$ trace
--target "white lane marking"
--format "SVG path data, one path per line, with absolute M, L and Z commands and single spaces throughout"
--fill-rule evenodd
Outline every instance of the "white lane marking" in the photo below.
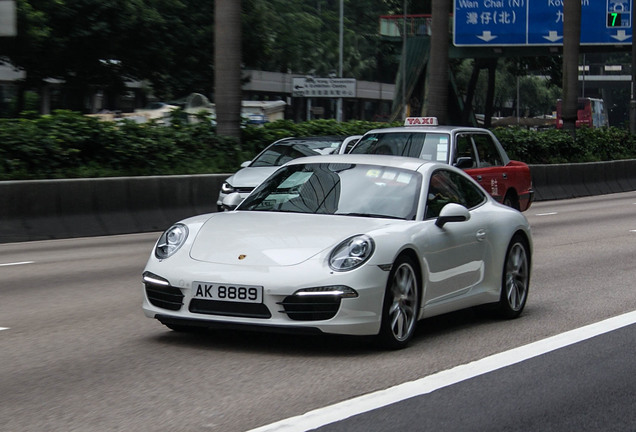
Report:
M 302 415 L 286 419 L 254 429 L 248 432 L 303 432 L 321 427 L 360 414 L 396 403 L 410 398 L 427 394 L 440 389 L 547 353 L 594 337 L 636 323 L 636 310 L 628 313 L 570 331 L 523 346 L 447 370 L 436 373 L 418 380 L 405 383 L 397 386 L 358 397 L 329 406 L 310 411 Z
M 555 215 L 559 213 L 557 212 L 547 212 L 545 213 L 541 213 L 535 215 L 537 216 L 546 216 Z
M 0 331 L 5 330 L 9 330 L 9 328 L 7 327 L 0 327 Z
M 0 267 L 7 266 L 12 266 L 23 265 L 32 264 L 35 262 L 33 261 L 25 261 L 21 262 L 5 263 L 0 263 Z

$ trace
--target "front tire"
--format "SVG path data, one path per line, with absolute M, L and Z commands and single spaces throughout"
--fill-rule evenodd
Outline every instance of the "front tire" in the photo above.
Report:
M 517 235 L 511 240 L 506 253 L 502 277 L 502 285 L 500 299 L 498 306 L 499 315 L 507 319 L 515 318 L 519 316 L 524 308 L 526 303 L 529 289 L 530 273 L 530 267 L 529 248 L 527 243 L 523 237 Z
M 378 340 L 381 346 L 391 349 L 400 349 L 407 346 L 414 334 L 418 318 L 419 304 L 419 284 L 415 266 L 412 259 L 406 256 L 401 256 L 396 260 L 389 274 L 383 305 L 380 331 L 378 335 Z

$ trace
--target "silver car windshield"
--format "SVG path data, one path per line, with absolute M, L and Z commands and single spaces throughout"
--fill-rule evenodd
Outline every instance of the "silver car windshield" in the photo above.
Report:
M 424 132 L 387 132 L 385 133 L 375 133 L 365 135 L 351 151 L 350 153 L 357 154 L 382 154 L 398 156 L 405 156 L 418 158 L 430 161 L 435 161 L 448 163 L 450 138 L 449 134 L 444 133 Z
M 315 163 L 303 165 L 294 165 L 283 167 L 256 189 L 236 210 L 243 211 L 258 211 L 285 212 L 392 218 L 410 220 L 415 218 L 422 182 L 421 175 L 416 172 L 389 167 L 372 165 L 333 163 Z
M 326 141 L 295 140 L 272 145 L 268 148 L 256 158 L 252 162 L 249 166 L 254 167 L 281 166 L 291 160 L 302 157 L 307 156 L 323 155 L 337 153 L 341 142 L 337 140 Z

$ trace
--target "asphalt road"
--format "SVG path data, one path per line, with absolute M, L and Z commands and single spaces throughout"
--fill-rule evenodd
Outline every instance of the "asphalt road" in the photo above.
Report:
M 0 366 L 0 431 L 244 431 L 433 374 L 577 328 L 636 310 L 634 283 L 636 273 L 636 192 L 574 200 L 537 203 L 526 213 L 532 225 L 535 243 L 534 266 L 529 302 L 523 315 L 515 321 L 496 321 L 470 310 L 422 321 L 411 348 L 396 352 L 380 352 L 362 339 L 215 332 L 196 335 L 177 334 L 144 317 L 140 307 L 142 295 L 141 272 L 158 233 L 9 244 L 0 244 L 0 329 Z M 622 363 L 634 377 L 634 325 L 609 336 L 606 350 L 604 337 L 555 352 L 511 368 L 521 367 L 539 382 L 548 382 L 567 366 L 586 372 L 559 383 L 586 381 L 608 366 L 608 356 L 588 357 L 595 352 L 629 352 Z M 506 376 L 496 373 L 477 378 L 494 380 L 499 386 L 480 386 L 475 398 L 462 398 L 461 415 L 479 412 L 485 403 L 505 398 L 511 408 L 541 407 L 556 399 L 565 405 L 577 389 L 561 390 L 550 400 L 543 391 L 523 392 L 515 404 Z M 537 408 L 530 413 L 532 428 L 517 430 L 539 430 L 550 418 Z M 584 411 L 589 401 L 569 404 L 572 409 Z M 625 380 L 619 375 L 607 383 L 619 384 Z M 400 406 L 386 408 L 396 415 L 401 414 Z M 454 386 L 431 395 L 440 397 Z M 419 430 L 425 424 L 415 423 L 411 430 Z
M 485 375 L 481 375 L 418 397 L 411 398 L 319 428 L 318 432 L 349 432 L 354 431 L 377 432 L 410 430 L 514 432 L 535 431 L 634 431 L 636 426 L 636 365 L 633 360 L 634 351 L 626 348 L 636 345 L 636 325 L 631 325 L 495 371 Z

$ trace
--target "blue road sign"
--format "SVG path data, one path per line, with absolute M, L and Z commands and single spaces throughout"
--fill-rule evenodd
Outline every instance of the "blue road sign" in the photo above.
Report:
M 563 0 L 454 0 L 454 45 L 459 46 L 506 46 L 529 45 L 563 45 Z M 581 45 L 623 45 L 632 43 L 632 0 L 581 0 L 582 5 L 581 16 Z

